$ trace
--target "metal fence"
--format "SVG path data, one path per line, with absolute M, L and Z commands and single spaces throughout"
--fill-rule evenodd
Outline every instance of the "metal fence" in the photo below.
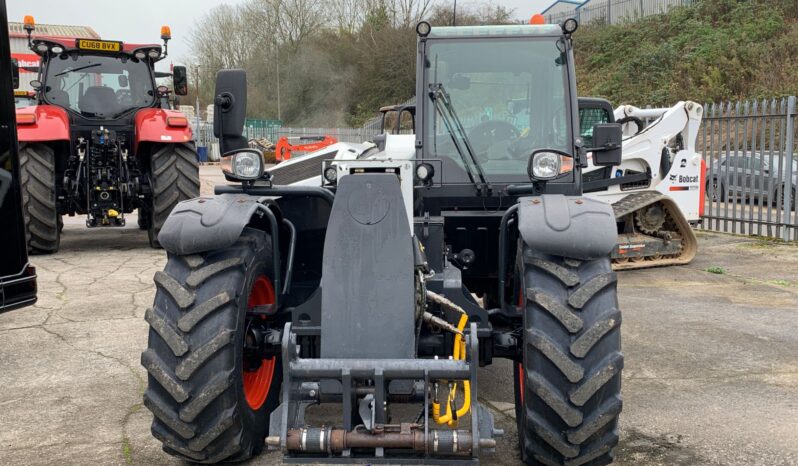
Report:
M 785 240 L 798 240 L 798 221 L 795 204 L 798 172 L 798 160 L 796 156 L 796 96 L 788 98 L 707 104 L 697 142 L 697 150 L 702 153 L 706 166 L 706 202 L 701 229 L 778 238 Z
M 593 24 L 617 24 L 636 21 L 644 17 L 657 14 L 667 13 L 670 8 L 693 5 L 697 0 L 590 0 L 571 10 L 545 15 L 547 23 L 554 24 L 559 23 L 569 18 L 576 18 L 582 25 Z

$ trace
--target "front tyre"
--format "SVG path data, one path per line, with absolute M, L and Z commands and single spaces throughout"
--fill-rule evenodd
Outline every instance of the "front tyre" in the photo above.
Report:
M 524 463 L 530 465 L 602 465 L 612 463 L 614 447 L 618 444 L 618 418 L 622 405 L 620 393 L 623 362 L 620 343 L 620 312 L 617 305 L 616 276 L 612 271 L 609 258 L 581 261 L 543 254 L 525 247 L 522 252 L 523 285 L 519 294 L 519 303 L 523 309 L 523 360 L 515 365 L 516 407 L 520 446 Z
M 279 356 L 261 360 L 257 369 L 252 363 L 253 358 L 244 347 L 249 322 L 248 309 L 273 303 L 275 296 L 271 274 L 271 242 L 265 232 L 246 228 L 237 242 L 228 248 L 189 256 L 169 254 L 165 270 L 154 275 L 157 291 L 153 307 L 147 310 L 145 318 L 150 325 L 148 349 L 142 353 L 141 362 L 148 372 L 148 386 L 144 396 L 144 405 L 153 413 L 152 434 L 162 443 L 164 451 L 181 459 L 203 463 L 244 460 L 260 453 L 268 430 L 270 414 L 278 404 L 282 374 Z
M 193 143 L 155 145 L 150 161 L 150 178 L 152 189 L 152 208 L 139 210 L 146 213 L 150 217 L 146 223 L 150 245 L 155 248 L 160 247 L 157 237 L 164 223 L 174 207 L 181 201 L 198 197 L 200 193 L 199 169 L 197 152 Z
M 26 232 L 29 252 L 36 254 L 48 254 L 57 252 L 60 246 L 60 216 L 57 211 L 55 185 L 55 153 L 53 147 L 45 144 L 34 144 L 20 144 L 20 163 L 23 211 L 27 227 Z

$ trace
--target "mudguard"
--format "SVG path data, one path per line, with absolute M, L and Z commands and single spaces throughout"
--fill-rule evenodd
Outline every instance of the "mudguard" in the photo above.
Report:
M 229 247 L 239 238 L 245 226 L 249 224 L 252 217 L 258 209 L 265 208 L 258 197 L 236 194 L 224 194 L 211 197 L 202 197 L 180 202 L 173 210 L 165 222 L 158 236 L 158 240 L 161 246 L 170 253 L 181 255 L 192 254 Z
M 140 142 L 155 142 L 163 144 L 174 143 L 185 143 L 192 140 L 192 129 L 188 126 L 167 126 L 167 117 L 179 117 L 186 118 L 184 114 L 178 111 L 156 108 L 146 108 L 137 112 L 135 118 L 135 145 L 136 151 Z
M 544 253 L 582 260 L 588 260 L 603 257 L 608 257 L 615 246 L 617 238 L 617 229 L 612 205 L 586 197 L 558 195 L 544 195 L 536 197 L 519 198 L 518 225 L 520 236 L 529 247 Z
M 15 110 L 17 114 L 28 114 L 33 113 L 37 119 L 34 124 L 17 125 L 18 142 L 41 142 L 65 140 L 70 140 L 69 129 L 69 119 L 65 110 L 59 107 L 52 105 L 39 105 L 34 107 L 27 107 Z

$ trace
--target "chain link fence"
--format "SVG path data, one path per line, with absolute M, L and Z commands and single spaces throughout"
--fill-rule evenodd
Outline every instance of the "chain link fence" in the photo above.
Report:
M 569 11 L 560 12 L 544 15 L 548 24 L 557 24 L 569 18 L 575 18 L 583 25 L 617 24 L 636 21 L 646 16 L 667 13 L 670 8 L 693 5 L 697 0 L 590 0 Z

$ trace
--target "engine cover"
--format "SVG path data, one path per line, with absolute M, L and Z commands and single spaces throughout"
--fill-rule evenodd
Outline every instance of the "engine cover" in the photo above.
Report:
M 321 358 L 384 359 L 414 358 L 415 349 L 414 280 L 414 262 L 412 237 L 398 177 L 394 174 L 376 173 L 364 173 L 344 176 L 340 178 L 326 233 L 322 271 Z

